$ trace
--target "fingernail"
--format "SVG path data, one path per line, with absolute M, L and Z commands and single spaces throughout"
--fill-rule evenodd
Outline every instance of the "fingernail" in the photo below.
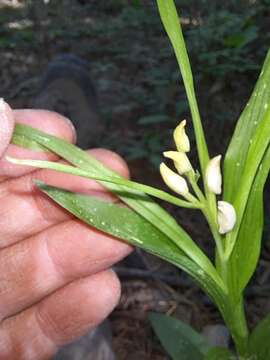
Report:
M 12 118 L 13 120 L 12 111 L 12 110 L 6 101 L 2 98 L 0 98 L 0 117 L 1 127 L 1 131 L 4 132 L 6 131 L 6 127 L 10 127 L 11 119 Z
M 4 150 L 5 150 L 9 143 L 12 135 L 14 125 L 14 121 L 12 111 L 8 104 L 5 102 L 3 98 L 0 98 L 0 155 L 1 157 Z
M 7 104 L 2 97 L 1 99 L 0 97 L 0 116 L 1 120 L 4 119 L 4 121 L 7 117 Z
M 77 140 L 77 134 L 76 129 L 72 121 L 68 118 L 64 116 L 63 117 L 63 118 L 71 129 L 73 134 L 73 140 L 75 144 Z

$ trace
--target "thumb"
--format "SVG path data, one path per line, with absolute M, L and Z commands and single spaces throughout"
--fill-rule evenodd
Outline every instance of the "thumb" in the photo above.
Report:
M 1 98 L 0 99 L 0 158 L 2 157 L 4 153 L 10 142 L 12 135 L 14 127 L 14 120 L 13 113 L 9 105 Z

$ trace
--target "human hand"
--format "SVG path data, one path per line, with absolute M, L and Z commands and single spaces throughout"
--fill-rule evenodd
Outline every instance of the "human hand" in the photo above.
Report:
M 113 272 L 107 269 L 131 251 L 129 246 L 86 225 L 77 220 L 49 199 L 34 186 L 33 179 L 38 179 L 51 185 L 100 196 L 109 201 L 117 201 L 114 197 L 93 181 L 51 171 L 16 166 L 6 162 L 3 156 L 7 154 L 16 158 L 55 159 L 52 154 L 39 153 L 9 145 L 14 125 L 14 121 L 27 124 L 72 142 L 75 136 L 73 129 L 65 118 L 55 113 L 41 110 L 20 110 L 12 111 L 6 103 L 0 102 L 0 260 L 0 360 L 37 360 L 50 358 L 60 346 L 72 340 L 98 324 L 109 314 L 118 302 L 120 294 L 119 280 Z M 96 149 L 91 151 L 91 155 L 122 175 L 128 177 L 128 167 L 119 156 L 107 150 Z

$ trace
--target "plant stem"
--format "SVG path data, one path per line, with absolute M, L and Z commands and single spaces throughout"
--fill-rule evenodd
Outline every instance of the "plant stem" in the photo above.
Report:
M 229 294 L 229 300 L 227 304 L 227 310 L 224 316 L 225 323 L 226 323 L 230 331 L 240 360 L 246 360 L 249 358 L 248 349 L 248 338 L 249 334 L 247 326 L 245 314 L 244 309 L 242 295 L 238 302 L 233 301 Z
M 203 193 L 195 180 L 194 174 L 190 174 L 188 177 L 188 179 L 190 183 L 195 194 L 201 203 L 205 203 L 205 198 Z
M 248 341 L 249 333 L 246 320 L 245 314 L 242 294 L 236 294 L 233 289 L 230 278 L 230 274 L 229 263 L 226 259 L 224 255 L 224 249 L 222 257 L 218 251 L 217 256 L 216 263 L 218 271 L 221 277 L 228 289 L 228 293 L 225 306 L 225 311 L 221 311 L 225 322 L 230 332 L 235 345 L 236 351 L 239 357 L 239 360 L 249 360 L 248 347 Z
M 207 200 L 205 199 L 203 203 L 204 206 L 203 206 L 201 210 L 205 217 L 207 221 L 214 239 L 215 240 L 220 266 L 224 263 L 225 256 L 224 251 L 225 251 L 222 237 L 221 236 L 218 231 L 216 216 L 216 214 L 212 209 L 207 206 Z M 223 274 L 219 274 L 221 275 L 223 279 L 225 284 L 226 284 L 226 278 L 225 273 Z M 225 265 L 221 266 L 224 268 L 222 272 L 226 272 L 224 267 Z

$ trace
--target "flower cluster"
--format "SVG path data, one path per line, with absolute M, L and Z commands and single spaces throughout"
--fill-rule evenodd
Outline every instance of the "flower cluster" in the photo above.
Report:
M 189 139 L 185 131 L 186 121 L 187 120 L 183 120 L 176 128 L 174 131 L 174 138 L 177 150 L 178 151 L 169 151 L 162 153 L 165 157 L 173 160 L 176 169 L 178 174 L 171 170 L 165 163 L 161 163 L 160 168 L 160 172 L 165 183 L 170 188 L 175 192 L 181 195 L 188 200 L 189 198 L 189 190 L 188 185 L 186 179 L 182 175 L 186 175 L 189 177 L 194 175 L 194 171 L 186 153 L 190 151 L 190 144 Z
M 185 131 L 186 120 L 183 120 L 176 128 L 173 135 L 177 151 L 167 151 L 162 154 L 167 158 L 173 160 L 177 173 L 171 170 L 163 161 L 160 166 L 160 172 L 164 181 L 169 188 L 189 201 L 196 200 L 190 192 L 187 180 L 191 183 L 193 190 L 196 185 L 196 175 L 194 170 L 187 155 L 190 150 L 190 144 L 189 139 Z M 222 194 L 222 178 L 220 166 L 221 160 L 221 155 L 218 155 L 210 160 L 205 171 L 205 178 L 208 191 L 218 195 Z M 234 207 L 229 203 L 225 201 L 217 201 L 217 215 L 218 229 L 220 234 L 224 234 L 232 230 L 236 222 L 236 215 Z

